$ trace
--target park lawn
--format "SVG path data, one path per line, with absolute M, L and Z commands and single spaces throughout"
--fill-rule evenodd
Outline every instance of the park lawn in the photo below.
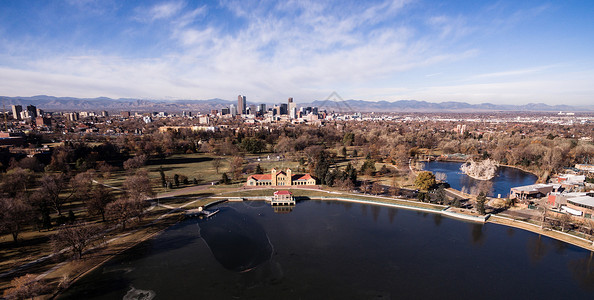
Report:
M 161 186 L 161 178 L 159 170 L 162 167 L 167 179 L 172 182 L 175 174 L 186 176 L 190 182 L 189 186 L 180 184 L 180 187 L 192 186 L 194 177 L 200 183 L 220 181 L 223 172 L 228 172 L 230 157 L 222 156 L 221 165 L 217 174 L 213 164 L 214 156 L 206 154 L 196 153 L 191 154 L 177 154 L 161 159 L 157 158 L 148 160 L 147 165 L 142 168 L 148 171 L 149 177 L 153 183 L 154 190 L 157 194 L 171 191 Z M 121 170 L 113 172 L 109 179 L 97 179 L 105 184 L 118 188 L 122 188 L 125 180 L 131 172 Z
M 257 167 L 258 163 L 265 173 L 270 172 L 272 168 L 279 170 L 285 170 L 289 168 L 295 173 L 300 173 L 296 171 L 299 166 L 300 168 L 299 162 L 295 160 L 287 158 L 283 160 L 278 160 L 276 156 L 270 155 L 270 159 L 268 159 L 268 155 L 256 155 L 254 156 L 247 156 L 246 160 L 248 163 L 248 169 L 252 169 L 255 171 L 256 165 Z M 260 158 L 260 161 L 257 159 Z M 246 175 L 252 175 L 251 174 Z
M 301 189 L 289 189 L 295 197 L 325 198 L 329 199 L 336 198 L 343 198 L 373 202 L 402 205 L 416 207 L 438 210 L 442 210 L 444 206 L 421 202 L 400 200 L 396 198 L 380 197 L 375 197 L 371 195 L 360 195 L 344 193 L 337 190 L 332 191 Z M 256 189 L 252 190 L 247 190 L 225 193 L 220 194 L 221 197 L 249 197 L 272 196 L 276 189 Z
M 56 232 L 44 230 L 40 232 L 35 230 L 32 228 L 25 228 L 27 229 L 20 233 L 18 238 L 19 242 L 15 244 L 11 235 L 2 235 L 0 238 L 0 257 L 3 257 L 0 261 L 0 274 L 9 271 L 15 267 L 19 266 L 53 252 L 49 238 Z M 6 277 L 1 280 L 0 289 L 4 286 Z

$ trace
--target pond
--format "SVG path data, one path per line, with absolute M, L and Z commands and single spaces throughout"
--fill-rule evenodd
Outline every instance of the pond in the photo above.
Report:
M 478 194 L 479 190 L 487 191 L 488 196 L 495 197 L 499 196 L 504 197 L 508 196 L 512 187 L 528 185 L 534 184 L 538 178 L 533 174 L 514 168 L 502 166 L 498 168 L 496 176 L 490 180 L 485 181 L 472 178 L 460 171 L 461 162 L 448 162 L 432 161 L 425 164 L 425 170 L 431 171 L 435 173 L 440 172 L 446 174 L 447 178 L 446 180 L 452 188 L 471 194 Z
M 60 299 L 338 299 L 412 299 L 591 299 L 594 294 L 594 258 L 589 251 L 536 234 L 495 224 L 474 224 L 446 218 L 440 215 L 358 203 L 310 200 L 299 202 L 294 208 L 277 213 L 265 202 L 234 202 L 217 205 L 221 212 L 207 220 L 187 219 L 173 226 L 161 234 L 122 253 L 74 283 Z

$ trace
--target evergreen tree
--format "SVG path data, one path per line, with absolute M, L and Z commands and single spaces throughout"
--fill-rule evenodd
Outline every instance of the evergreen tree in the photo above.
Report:
M 319 179 L 321 184 L 327 184 L 326 181 L 326 177 L 329 170 L 330 164 L 328 153 L 325 151 L 320 151 L 318 155 L 315 158 L 314 164 L 315 164 L 314 172 L 314 176 Z
M 230 184 L 230 180 L 227 174 L 225 173 L 223 173 L 222 176 L 221 183 L 224 184 Z
M 162 186 L 166 187 L 166 179 L 164 171 L 162 166 L 161 165 L 159 169 L 160 179 L 161 177 Z
M 259 163 L 256 167 L 256 169 L 255 173 L 258 174 L 263 174 L 263 171 Z
M 486 213 L 485 208 L 485 204 L 487 200 L 486 194 L 482 191 L 481 191 L 477 197 L 476 199 L 477 205 L 477 210 L 479 213 L 479 214 L 483 215 Z

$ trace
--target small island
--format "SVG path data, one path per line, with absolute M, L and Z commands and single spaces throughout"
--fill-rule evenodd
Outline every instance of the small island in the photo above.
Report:
M 476 162 L 472 160 L 461 165 L 460 170 L 469 176 L 475 179 L 480 180 L 488 180 L 492 179 L 495 175 L 497 170 L 497 163 L 491 159 L 487 159 L 480 162 Z

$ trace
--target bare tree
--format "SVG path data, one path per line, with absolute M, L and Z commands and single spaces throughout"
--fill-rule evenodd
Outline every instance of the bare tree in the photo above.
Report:
M 27 224 L 31 221 L 32 217 L 31 213 L 33 208 L 21 197 L 10 199 L 5 198 L 0 200 L 0 230 L 11 234 L 15 243 L 17 243 L 19 234 Z
M 383 194 L 384 190 L 383 186 L 378 182 L 377 181 L 373 183 L 371 187 L 371 193 L 375 195 Z
M 114 197 L 110 189 L 105 186 L 101 184 L 95 185 L 90 194 L 90 196 L 86 204 L 88 210 L 90 214 L 95 215 L 100 215 L 104 223 L 106 220 L 106 207 L 109 203 L 114 201 Z
M 236 180 L 241 178 L 242 171 L 242 167 L 244 162 L 243 158 L 239 156 L 236 156 L 231 159 L 230 167 L 230 171 L 233 175 L 233 179 Z
M 104 161 L 101 161 L 97 163 L 97 169 L 99 170 L 100 176 L 101 176 L 105 179 L 109 179 L 107 178 L 111 177 L 111 173 L 115 170 L 115 167 Z
M 275 151 L 283 154 L 284 156 L 285 154 L 294 152 L 295 146 L 295 140 L 285 136 L 281 136 L 278 140 L 276 145 L 274 149 Z
M 542 207 L 541 218 L 541 229 L 544 229 L 546 224 L 546 220 L 548 215 L 548 211 L 547 211 L 546 207 Z
M 2 182 L 2 190 L 10 197 L 15 197 L 17 194 L 26 192 L 32 180 L 33 176 L 32 172 L 28 170 L 17 167 L 8 171 L 3 177 Z
M 559 220 L 561 227 L 562 231 L 564 232 L 568 226 L 570 226 L 572 221 L 571 216 L 567 214 L 563 214 L 559 219 Z
M 77 224 L 66 226 L 62 226 L 56 234 L 52 238 L 52 245 L 56 253 L 67 247 L 71 251 L 75 258 L 80 259 L 85 251 L 95 243 L 98 239 L 98 235 L 101 231 L 100 227 L 96 225 L 84 224 Z
M 138 155 L 134 157 L 127 160 L 123 163 L 123 166 L 125 170 L 134 170 L 140 168 L 146 164 L 147 160 L 148 159 L 146 155 Z
M 347 179 L 340 179 L 336 180 L 335 184 L 339 189 L 347 191 L 351 191 L 354 189 L 354 185 L 352 181 L 350 179 L 346 178 Z
M 219 174 L 219 170 L 222 164 L 222 159 L 218 157 L 215 157 L 212 162 L 213 167 L 215 168 L 216 174 Z
M 369 191 L 370 193 L 371 185 L 368 180 L 365 180 L 361 182 L 360 190 L 364 192 L 364 194 L 367 194 Z
M 400 188 L 397 181 L 397 177 L 395 176 L 393 176 L 391 185 L 389 191 L 391 196 L 397 196 L 400 191 Z
M 4 295 L 5 299 L 26 299 L 33 298 L 44 293 L 45 289 L 45 285 L 40 282 L 36 280 L 36 276 L 32 274 L 26 274 L 26 275 L 19 277 L 13 279 L 10 283 L 11 288 L 5 290 Z
M 152 188 L 151 182 L 149 178 L 146 170 L 139 169 L 133 176 L 129 176 L 124 182 L 124 186 L 126 193 L 130 199 L 136 199 L 145 200 L 146 198 L 153 197 L 155 194 Z
M 110 220 L 121 225 L 123 230 L 126 230 L 126 225 L 132 218 L 137 217 L 140 213 L 139 208 L 137 204 L 134 200 L 126 199 L 120 199 L 110 203 L 106 207 L 106 214 Z
M 89 170 L 89 171 L 77 174 L 76 176 L 72 177 L 70 181 L 70 185 L 72 192 L 73 198 L 81 201 L 85 202 L 89 199 L 91 191 L 93 187 L 93 178 L 95 175 L 94 170 Z
M 64 175 L 60 173 L 61 174 L 46 174 L 41 178 L 39 183 L 40 185 L 39 191 L 46 196 L 52 208 L 60 215 L 62 213 L 61 209 L 64 203 L 68 200 L 69 196 L 67 197 L 62 197 L 62 193 L 65 191 L 67 186 Z

